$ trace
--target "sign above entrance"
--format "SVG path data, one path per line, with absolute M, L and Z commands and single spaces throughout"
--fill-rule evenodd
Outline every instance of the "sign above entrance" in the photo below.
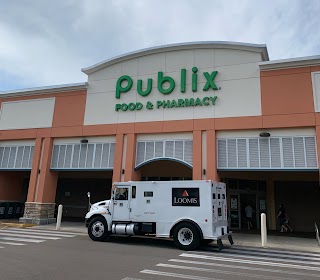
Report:
M 158 100 L 155 105 L 149 101 L 146 102 L 145 107 L 149 110 L 154 108 L 166 108 L 200 106 L 204 106 L 215 105 L 216 96 L 212 97 L 194 98 L 188 98 L 173 100 Z M 173 92 L 176 86 L 176 82 L 172 77 L 163 75 L 163 72 L 159 71 L 157 81 L 157 90 L 164 95 L 168 95 Z M 122 94 L 130 91 L 135 83 L 129 75 L 123 75 L 117 80 L 115 98 L 120 99 Z M 219 89 L 214 81 L 219 71 L 212 71 L 211 73 L 207 72 L 202 73 L 206 81 L 201 91 L 217 90 Z M 115 111 L 139 111 L 145 106 L 140 102 L 134 103 L 119 103 L 115 105 Z M 143 80 L 138 79 L 136 86 L 137 93 L 141 96 L 146 97 L 152 92 L 153 86 L 153 79 L 148 77 L 146 89 L 143 91 Z M 180 92 L 185 94 L 187 85 L 187 69 L 180 69 Z M 191 86 L 192 92 L 198 92 L 198 68 L 193 66 L 192 71 L 191 79 L 192 81 Z

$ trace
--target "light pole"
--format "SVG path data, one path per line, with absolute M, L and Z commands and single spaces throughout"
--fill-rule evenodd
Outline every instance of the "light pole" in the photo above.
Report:
M 90 200 L 90 196 L 91 196 L 90 192 L 87 193 L 88 199 L 88 211 L 90 211 L 91 204 Z

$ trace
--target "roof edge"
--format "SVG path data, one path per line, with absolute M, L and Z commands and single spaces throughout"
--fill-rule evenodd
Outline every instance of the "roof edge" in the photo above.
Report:
M 269 70 L 285 68 L 301 67 L 304 66 L 320 65 L 320 56 L 309 56 L 305 57 L 301 57 L 286 59 L 277 60 L 273 61 L 267 61 L 259 63 L 260 70 Z
M 163 45 L 139 50 L 120 55 L 85 68 L 82 68 L 81 71 L 88 75 L 101 69 L 106 67 L 126 60 L 135 58 L 147 55 L 154 54 L 164 51 L 170 51 L 188 49 L 197 47 L 198 48 L 206 49 L 215 46 L 220 47 L 218 48 L 233 49 L 251 51 L 261 53 L 261 57 L 263 61 L 268 61 L 269 57 L 266 45 L 264 44 L 254 44 L 237 42 L 219 41 L 199 41 L 197 42 L 188 42 L 184 43 Z
M 18 90 L 6 91 L 0 92 L 0 99 L 3 98 L 13 97 L 22 96 L 39 95 L 44 94 L 48 94 L 60 92 L 73 91 L 85 89 L 87 88 L 87 82 L 82 83 L 66 84 L 41 87 L 30 88 Z

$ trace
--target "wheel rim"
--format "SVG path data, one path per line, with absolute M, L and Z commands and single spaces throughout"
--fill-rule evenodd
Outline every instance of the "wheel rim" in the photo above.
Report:
M 93 236 L 97 237 L 101 237 L 103 235 L 104 231 L 104 226 L 102 222 L 98 221 L 94 223 L 91 228 L 91 233 L 92 231 Z
M 193 242 L 194 236 L 192 230 L 191 230 L 188 228 L 181 228 L 178 232 L 178 240 L 180 244 L 185 245 L 189 245 Z

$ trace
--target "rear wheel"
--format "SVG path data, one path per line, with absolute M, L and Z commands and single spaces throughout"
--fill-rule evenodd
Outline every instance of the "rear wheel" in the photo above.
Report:
M 197 228 L 193 224 L 186 222 L 182 222 L 176 226 L 173 232 L 173 237 L 175 245 L 180 249 L 185 250 L 194 250 L 199 246 L 200 242 L 200 234 Z
M 106 220 L 102 217 L 97 217 L 93 219 L 92 219 L 88 227 L 88 234 L 91 239 L 95 241 L 105 241 L 109 236 L 108 228 Z

